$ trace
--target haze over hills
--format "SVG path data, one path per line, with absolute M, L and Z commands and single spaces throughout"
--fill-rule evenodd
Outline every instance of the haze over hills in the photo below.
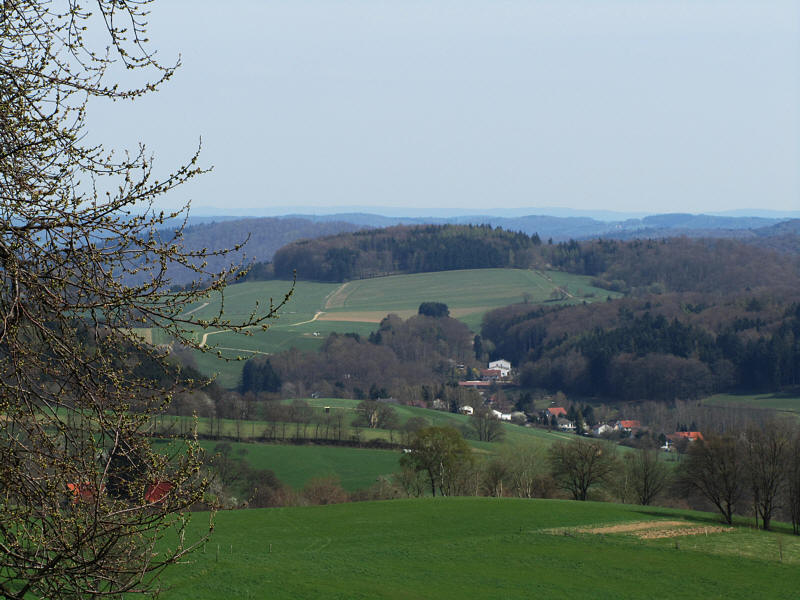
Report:
M 544 241 L 588 240 L 600 238 L 626 240 L 641 238 L 656 239 L 674 237 L 738 239 L 762 247 L 785 252 L 800 252 L 800 219 L 754 216 L 671 214 L 653 215 L 609 221 L 587 216 L 556 216 L 546 215 L 506 216 L 479 214 L 444 217 L 407 217 L 362 213 L 338 213 L 329 215 L 289 215 L 277 217 L 238 218 L 230 216 L 207 216 L 191 217 L 183 236 L 183 245 L 190 250 L 212 247 L 229 248 L 248 240 L 245 248 L 226 257 L 218 257 L 209 264 L 209 270 L 219 270 L 232 261 L 246 263 L 271 261 L 276 251 L 283 246 L 299 239 L 310 239 L 368 228 L 380 228 L 398 225 L 447 224 L 484 224 L 530 235 L 536 234 Z M 174 283 L 184 284 L 191 280 L 193 273 L 176 271 L 172 272 Z

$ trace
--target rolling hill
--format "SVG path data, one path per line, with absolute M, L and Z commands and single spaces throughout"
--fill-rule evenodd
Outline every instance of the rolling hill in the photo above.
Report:
M 747 527 L 723 528 L 711 514 L 648 507 L 568 501 L 473 498 L 448 498 L 358 503 L 316 507 L 232 511 L 217 514 L 214 536 L 185 563 L 163 573 L 164 600 L 238 598 L 413 599 L 422 598 L 651 598 L 672 595 L 679 589 L 693 596 L 733 599 L 794 598 L 800 581 L 800 539 L 785 532 L 754 531 Z M 197 537 L 208 524 L 204 514 L 196 514 L 190 533 Z
M 589 277 L 556 272 L 513 269 L 481 269 L 392 276 L 352 281 L 341 284 L 298 281 L 292 298 L 267 332 L 255 329 L 243 335 L 223 330 L 196 331 L 196 339 L 234 361 L 226 362 L 217 360 L 215 353 L 196 353 L 194 359 L 201 372 L 208 375 L 219 373 L 219 383 L 228 388 L 237 385 L 243 364 L 235 357 L 274 353 L 294 347 L 303 350 L 318 348 L 330 332 L 369 334 L 389 312 L 405 317 L 416 314 L 420 303 L 427 301 L 445 302 L 450 307 L 451 315 L 463 321 L 477 333 L 484 314 L 489 310 L 516 302 L 563 304 L 602 301 L 619 294 L 591 286 Z M 278 302 L 291 287 L 291 281 L 274 281 L 236 283 L 225 290 L 224 313 L 229 318 L 244 318 L 257 303 L 267 307 L 271 298 Z M 186 307 L 198 317 L 209 318 L 220 311 L 221 301 L 217 295 L 206 302 Z M 168 343 L 169 339 L 157 339 L 154 343 Z

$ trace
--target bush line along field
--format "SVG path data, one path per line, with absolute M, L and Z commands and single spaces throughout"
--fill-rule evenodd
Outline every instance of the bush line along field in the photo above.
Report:
M 163 415 L 154 420 L 151 433 L 155 435 L 161 432 L 181 435 L 190 433 L 196 422 L 199 437 L 221 437 L 229 440 L 246 441 L 263 439 L 265 428 L 275 423 L 265 421 L 253 420 L 213 419 Z M 468 428 L 470 416 L 417 407 L 392 404 L 392 408 L 397 412 L 401 427 L 410 417 L 423 417 L 429 425 L 439 427 L 448 426 L 459 429 Z M 558 439 L 567 440 L 574 439 L 574 435 L 560 432 L 503 423 L 504 441 L 514 444 L 523 443 L 543 443 L 547 445 Z M 360 400 L 337 398 L 304 399 L 314 409 L 317 415 L 321 415 L 325 406 L 334 411 L 340 410 L 346 412 L 346 423 L 349 428 Z M 395 431 L 391 438 L 388 430 L 380 429 L 359 428 L 359 439 L 363 442 L 378 440 L 399 442 L 400 438 L 399 430 Z M 297 427 L 297 423 L 286 423 L 286 437 L 291 439 Z M 471 440 L 470 443 L 477 448 L 494 446 Z M 314 423 L 307 426 L 308 432 L 314 432 Z
M 479 269 L 391 276 L 333 284 L 298 281 L 293 296 L 267 332 L 254 329 L 244 336 L 221 330 L 196 331 L 196 338 L 210 346 L 217 346 L 224 357 L 233 358 L 240 356 L 247 358 L 259 353 L 275 353 L 294 347 L 300 350 L 310 350 L 319 347 L 330 332 L 367 334 L 375 330 L 378 322 L 389 313 L 396 313 L 405 318 L 415 314 L 421 302 L 433 301 L 447 303 L 453 316 L 461 320 L 477 333 L 483 316 L 489 310 L 517 302 L 548 302 L 564 304 L 581 302 L 604 301 L 619 294 L 591 286 L 589 277 L 558 272 L 515 269 Z M 234 320 L 250 314 L 257 301 L 263 306 L 272 298 L 278 302 L 292 286 L 289 281 L 240 282 L 225 291 L 225 316 Z M 219 383 L 227 388 L 237 386 L 242 367 L 241 361 L 219 362 L 215 354 L 198 353 L 194 355 L 198 369 L 205 374 L 219 373 Z M 208 302 L 187 307 L 198 318 L 209 318 L 220 310 L 219 298 L 211 297 Z M 169 343 L 169 339 L 154 339 L 154 343 Z
M 761 532 L 744 527 L 720 528 L 718 519 L 704 513 L 589 502 L 475 498 L 449 498 L 358 503 L 316 507 L 264 509 L 218 513 L 214 537 L 185 564 L 165 572 L 163 600 L 237 598 L 409 599 L 414 598 L 651 598 L 673 595 L 676 590 L 688 591 L 689 596 L 734 599 L 769 598 L 795 598 L 800 580 L 800 540 L 782 532 Z M 644 522 L 653 527 L 658 520 L 668 532 L 680 529 L 663 523 L 676 520 L 709 533 L 645 540 L 632 533 L 593 533 L 586 530 L 601 526 Z M 205 517 L 198 513 L 191 525 L 196 536 L 202 532 Z
M 209 435 L 213 425 L 215 433 L 219 429 L 226 440 L 201 440 L 201 446 L 212 456 L 218 443 L 226 441 L 232 445 L 232 455 L 246 461 L 255 469 L 271 469 L 282 482 L 297 490 L 314 478 L 332 476 L 339 478 L 344 489 L 350 491 L 366 488 L 375 483 L 379 476 L 388 476 L 399 470 L 400 451 L 395 450 L 317 445 L 262 443 L 258 441 L 268 424 L 264 421 L 241 421 L 238 425 L 234 420 L 222 419 L 212 425 L 209 419 L 184 417 L 162 416 L 157 423 L 157 429 L 162 431 L 172 425 L 177 434 L 190 430 L 196 422 L 199 435 Z M 536 446 L 547 447 L 556 441 L 574 439 L 573 435 L 534 428 L 527 428 L 504 423 L 504 441 L 491 443 L 468 440 L 479 455 L 492 455 L 510 446 Z M 462 415 L 409 406 L 393 405 L 402 424 L 412 417 L 423 417 L 432 426 L 449 426 L 461 429 L 468 426 L 469 417 Z M 319 415 L 325 406 L 346 412 L 348 422 L 355 417 L 355 409 L 360 401 L 348 399 L 306 399 Z M 389 441 L 389 431 L 379 429 L 361 429 L 361 441 L 381 440 Z M 291 438 L 297 426 L 293 423 L 286 423 L 287 435 Z M 394 432 L 393 438 L 396 443 L 401 439 L 399 432 Z M 243 441 L 231 441 L 238 437 Z

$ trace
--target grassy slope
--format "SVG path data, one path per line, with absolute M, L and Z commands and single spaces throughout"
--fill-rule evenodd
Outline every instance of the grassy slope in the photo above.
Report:
M 764 409 L 769 409 L 782 412 L 795 413 L 800 417 L 800 395 L 783 393 L 767 393 L 765 394 L 717 394 L 704 399 L 703 403 L 710 406 L 733 407 Z
M 562 273 L 506 269 L 485 269 L 402 275 L 354 281 L 341 285 L 297 281 L 294 295 L 267 333 L 255 328 L 248 337 L 227 332 L 212 333 L 207 339 L 207 344 L 219 346 L 224 357 L 252 356 L 252 352 L 274 353 L 293 347 L 304 350 L 317 348 L 330 332 L 353 332 L 365 335 L 374 330 L 378 320 L 390 312 L 397 312 L 406 317 L 416 313 L 422 301 L 444 301 L 456 315 L 475 331 L 479 329 L 483 314 L 489 310 L 523 300 L 526 296 L 533 303 L 549 301 L 550 296 L 557 287 L 564 288 L 573 296 L 563 302 L 597 301 L 616 294 L 590 286 L 590 278 Z M 290 287 L 290 282 L 282 281 L 240 283 L 226 289 L 224 310 L 226 317 L 234 320 L 246 318 L 258 300 L 262 306 L 269 306 L 269 299 L 280 300 Z M 197 354 L 196 361 L 201 371 L 208 374 L 218 372 L 221 385 L 229 387 L 236 386 L 243 363 L 218 361 L 213 354 Z M 200 303 L 187 307 L 187 311 L 199 308 L 194 314 L 201 318 L 210 318 L 220 310 L 220 300 L 214 296 L 203 309 Z M 319 311 L 325 311 L 324 318 L 341 320 L 312 320 Z M 376 322 L 361 322 L 361 318 L 371 319 Z M 198 331 L 196 335 L 201 339 L 204 332 Z M 154 339 L 155 344 L 167 341 Z
M 379 476 L 387 476 L 399 469 L 399 451 L 312 445 L 285 445 L 266 443 L 231 442 L 235 456 L 240 456 L 256 468 L 273 470 L 280 480 L 296 488 L 300 488 L 312 478 L 333 475 L 339 477 L 345 490 L 354 490 L 368 487 L 374 483 Z M 502 443 L 487 443 L 470 440 L 470 444 L 483 456 L 503 451 L 508 446 L 518 447 L 524 445 L 548 446 L 555 441 L 574 439 L 572 435 L 507 424 L 503 424 L 506 435 Z M 425 418 L 430 425 L 461 428 L 468 424 L 469 417 L 450 413 L 408 406 L 394 406 L 402 422 L 414 416 Z M 347 399 L 308 399 L 309 404 L 320 410 L 326 405 L 335 410 L 353 411 L 360 401 Z M 267 423 L 255 421 L 242 423 L 240 434 L 247 440 L 252 434 L 259 435 Z M 362 437 L 365 441 L 378 438 L 389 439 L 389 432 L 382 430 L 366 430 Z M 231 436 L 235 435 L 235 421 L 223 419 L 222 426 L 223 432 Z M 197 419 L 199 434 L 208 433 L 209 423 L 207 419 Z M 211 453 L 219 441 L 203 441 L 202 446 Z M 185 428 L 189 428 L 195 423 L 193 418 L 184 418 Z M 288 424 L 287 429 L 289 436 L 294 429 L 294 424 Z M 164 417 L 164 421 L 180 418 Z M 394 440 L 399 439 L 396 432 Z
M 218 514 L 214 538 L 186 564 L 168 571 L 163 578 L 165 600 L 243 598 L 409 599 L 428 598 L 647 598 L 677 596 L 721 598 L 795 598 L 800 580 L 800 542 L 792 536 L 741 529 L 731 532 L 680 538 L 677 550 L 674 539 L 645 541 L 625 535 L 551 535 L 546 529 L 669 518 L 713 519 L 708 515 L 622 505 L 539 500 L 453 498 L 337 505 L 333 506 L 242 511 Z M 780 535 L 784 548 L 784 563 L 778 563 L 777 540 Z M 199 532 L 204 518 L 198 514 L 195 521 Z
M 350 491 L 366 488 L 374 484 L 379 476 L 388 475 L 399 470 L 399 451 L 366 449 L 343 447 L 237 443 L 232 444 L 234 456 L 240 456 L 256 468 L 271 469 L 283 483 L 298 489 L 314 478 L 331 476 L 338 477 L 343 488 Z M 217 442 L 201 442 L 207 450 L 212 451 Z M 238 453 L 245 450 L 243 455 Z

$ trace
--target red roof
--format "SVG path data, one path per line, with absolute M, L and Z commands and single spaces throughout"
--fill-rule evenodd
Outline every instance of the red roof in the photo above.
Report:
M 567 412 L 563 407 L 550 407 L 547 409 L 550 414 L 554 416 L 566 416 Z
M 145 492 L 145 500 L 150 503 L 156 503 L 162 501 L 173 488 L 174 484 L 168 481 L 163 481 L 149 485 Z
M 81 483 L 67 483 L 67 487 L 73 496 L 73 502 L 76 503 L 80 501 L 89 502 L 94 500 L 96 496 L 96 486 L 91 482 L 85 482 Z M 101 486 L 100 491 L 102 494 L 104 491 L 104 486 Z
M 490 382 L 485 381 L 473 380 L 468 381 L 459 381 L 457 385 L 464 387 L 488 387 L 491 385 Z
M 636 420 L 619 420 L 620 427 L 628 429 L 637 428 L 641 427 L 640 421 Z
M 688 439 L 692 441 L 699 440 L 704 440 L 701 432 L 695 431 L 687 432 L 685 431 L 681 432 L 676 432 L 665 437 L 673 440 L 682 439 Z
M 501 376 L 503 372 L 499 369 L 481 369 L 480 371 L 481 375 L 488 376 Z

